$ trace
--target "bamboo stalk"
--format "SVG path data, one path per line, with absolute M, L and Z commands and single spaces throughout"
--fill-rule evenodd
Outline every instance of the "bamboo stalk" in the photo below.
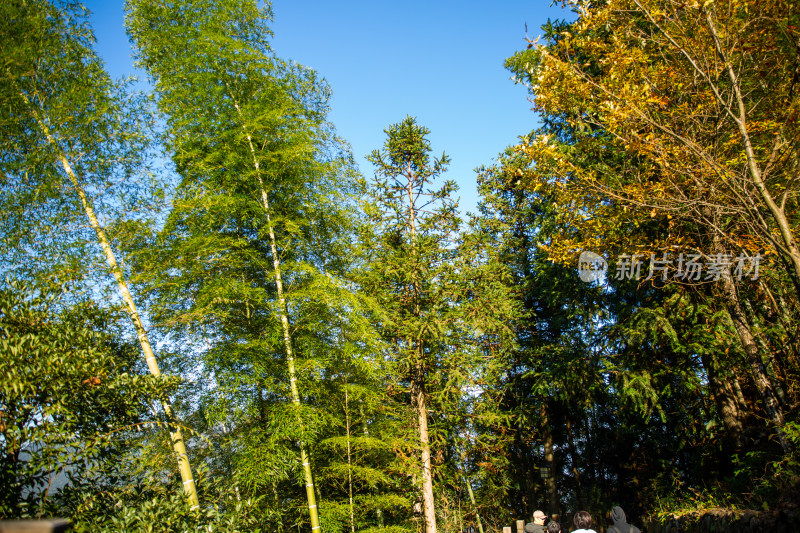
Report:
M 104 230 L 98 221 L 91 202 L 86 195 L 66 156 L 57 144 L 42 118 L 32 109 L 33 114 L 49 143 L 56 152 L 56 156 L 69 178 L 93 229 L 115 279 L 126 310 L 136 331 L 138 340 L 144 354 L 149 371 L 154 377 L 160 377 L 161 373 L 149 339 L 127 285 L 124 275 L 117 261 Z M 170 439 L 177 459 L 183 487 L 186 493 L 192 510 L 199 509 L 199 502 L 182 432 L 178 424 L 168 398 L 161 398 L 161 403 L 169 425 Z M 28 106 L 33 106 L 22 92 L 22 97 Z
M 270 240 L 270 248 L 273 259 L 274 274 L 280 310 L 280 316 L 283 333 L 284 346 L 286 351 L 292 401 L 297 409 L 298 422 L 302 424 L 299 413 L 299 408 L 301 404 L 298 389 L 296 383 L 296 371 L 288 319 L 288 308 L 283 289 L 280 260 L 278 255 L 275 235 L 269 212 L 269 205 L 266 191 L 263 186 L 263 182 L 259 174 L 258 179 L 261 186 L 262 201 L 265 212 Z M 305 443 L 300 441 L 301 458 L 304 475 L 312 532 L 321 531 L 318 514 L 312 473 Z M 252 143 L 248 134 L 251 150 L 253 150 Z M 256 168 L 258 171 L 258 161 L 256 160 Z
M 469 479 L 466 474 L 466 469 L 463 464 L 462 465 L 462 472 L 461 474 L 467 488 L 469 497 L 471 502 L 474 514 L 475 514 L 478 527 L 480 533 L 484 533 L 483 527 L 476 502 L 470 480 Z M 456 443 L 457 450 L 461 458 L 462 463 L 464 462 L 464 453 Z
M 251 135 L 245 131 L 246 136 L 260 188 L 262 206 L 265 214 L 273 263 L 273 269 L 279 306 L 285 352 L 287 357 L 287 363 L 290 379 L 290 386 L 293 404 L 297 409 L 298 422 L 302 425 L 299 413 L 299 408 L 301 404 L 298 389 L 296 383 L 296 372 L 288 318 L 288 308 L 284 292 L 281 273 L 281 263 L 278 255 L 276 238 L 270 214 L 270 207 L 267 192 L 260 171 L 260 165 L 253 144 Z M 312 532 L 321 532 L 311 467 L 305 444 L 301 439 L 299 444 Z M 242 117 L 242 112 L 238 104 L 231 95 L 237 113 Z
M 352 466 L 351 434 L 349 405 L 349 397 L 346 380 L 345 382 L 345 414 L 347 451 L 348 473 L 348 489 L 351 533 L 355 533 L 354 518 L 353 491 Z

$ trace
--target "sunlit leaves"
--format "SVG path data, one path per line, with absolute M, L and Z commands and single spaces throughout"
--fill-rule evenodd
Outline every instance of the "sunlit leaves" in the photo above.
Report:
M 786 202 L 795 202 L 793 148 L 775 152 L 777 146 L 784 146 L 793 120 L 796 96 L 786 105 L 782 96 L 795 94 L 784 73 L 794 52 L 781 43 L 779 27 L 795 15 L 781 9 L 780 2 L 754 4 L 730 2 L 691 6 L 679 1 L 613 1 L 599 5 L 581 4 L 577 21 L 569 25 L 552 26 L 546 42 L 518 55 L 509 62 L 520 80 L 530 85 L 536 110 L 548 115 L 561 117 L 573 131 L 554 143 L 569 142 L 570 151 L 557 158 L 544 142 L 533 140 L 524 147 L 535 163 L 534 173 L 565 184 L 570 200 L 591 197 L 637 211 L 641 219 L 649 213 L 670 217 L 669 231 L 659 240 L 648 244 L 653 249 L 698 247 L 704 240 L 691 225 L 698 222 L 718 233 L 729 245 L 753 252 L 776 247 L 775 227 L 745 155 L 745 143 L 751 142 L 761 163 L 771 167 L 771 179 L 766 185 L 773 196 L 786 194 Z M 588 226 L 574 247 L 592 248 L 595 229 Z M 739 120 L 746 120 L 750 140 L 743 140 Z M 737 64 L 736 79 L 729 79 L 726 64 Z M 744 109 L 737 108 L 736 94 L 745 94 Z M 609 213 L 603 219 L 612 224 L 615 218 Z M 739 31 L 744 24 L 751 28 L 747 33 Z M 531 184 L 535 189 L 542 180 L 534 179 Z M 554 255 L 560 261 L 565 251 Z M 608 158 L 608 167 L 599 162 Z
M 79 485 L 81 475 L 90 475 L 102 460 L 115 450 L 121 449 L 125 436 L 137 431 L 136 426 L 148 409 L 148 402 L 175 389 L 176 379 L 141 375 L 135 363 L 138 359 L 135 347 L 114 339 L 111 314 L 90 303 L 67 309 L 60 304 L 57 293 L 34 291 L 30 286 L 14 282 L 0 287 L 0 440 L 3 514 L 13 516 L 27 513 L 22 502 L 27 499 L 31 505 L 43 505 L 48 497 L 54 498 L 57 486 L 49 495 L 47 489 L 56 476 L 72 476 Z

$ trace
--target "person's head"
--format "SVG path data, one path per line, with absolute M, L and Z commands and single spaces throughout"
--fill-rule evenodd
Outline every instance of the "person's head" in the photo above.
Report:
M 547 532 L 550 533 L 561 533 L 561 528 L 559 522 L 557 522 L 553 520 L 551 520 L 548 524 L 547 528 Z
M 575 514 L 573 521 L 575 526 L 580 529 L 589 529 L 592 525 L 592 520 L 591 516 L 588 512 L 584 511 L 580 511 Z
M 611 512 L 611 517 L 614 524 L 622 524 L 626 523 L 626 517 L 624 512 L 622 508 L 616 505 Z
M 533 516 L 534 520 L 534 523 L 538 524 L 543 525 L 546 518 L 546 516 L 543 511 L 539 510 L 538 510 L 536 511 L 535 511 Z

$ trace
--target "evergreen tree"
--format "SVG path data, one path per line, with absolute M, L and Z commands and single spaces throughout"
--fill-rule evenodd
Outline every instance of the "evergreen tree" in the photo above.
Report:
M 407 443 L 413 439 L 412 425 L 407 407 L 390 392 L 393 372 L 391 363 L 379 356 L 385 349 L 383 342 L 365 346 L 362 335 L 328 368 L 324 388 L 320 390 L 320 402 L 333 421 L 319 442 L 321 467 L 318 481 L 326 496 L 323 516 L 327 531 L 381 531 L 388 527 L 397 533 L 415 531 L 409 520 L 410 503 L 408 495 L 413 489 L 408 474 L 408 458 L 414 453 Z
M 432 443 L 441 447 L 440 454 L 445 452 L 446 435 L 462 412 L 462 392 L 485 376 L 486 364 L 481 361 L 478 338 L 501 331 L 508 310 L 497 281 L 503 271 L 493 272 L 481 259 L 490 255 L 481 243 L 459 238 L 460 220 L 452 194 L 456 191 L 453 181 L 445 181 L 440 188 L 432 188 L 434 180 L 446 170 L 449 157 L 431 158 L 427 130 L 409 117 L 385 130 L 387 137 L 383 149 L 373 151 L 368 158 L 376 167 L 374 181 L 362 183 L 367 224 L 362 231 L 362 243 L 366 256 L 365 272 L 362 284 L 365 292 L 376 301 L 382 311 L 381 326 L 384 338 L 391 343 L 391 354 L 415 414 L 419 453 L 419 482 L 426 533 L 434 533 L 437 527 L 433 485 Z

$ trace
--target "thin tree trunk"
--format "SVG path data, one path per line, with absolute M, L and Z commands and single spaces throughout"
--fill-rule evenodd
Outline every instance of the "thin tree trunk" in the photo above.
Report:
M 428 427 L 428 414 L 425 396 L 425 378 L 423 364 L 424 351 L 422 345 L 422 340 L 418 338 L 415 342 L 409 339 L 409 348 L 412 352 L 416 360 L 411 390 L 413 402 L 417 412 L 422 470 L 422 485 L 423 505 L 426 533 L 436 533 L 437 529 L 436 522 L 434 497 L 432 485 L 432 473 Z M 413 192 L 413 173 L 410 161 L 407 165 L 408 180 L 407 194 L 409 202 L 409 229 L 411 237 L 412 246 L 416 245 L 416 211 Z M 414 315 L 418 317 L 422 314 L 419 305 L 420 290 L 419 282 L 415 274 L 412 282 L 414 291 L 412 297 Z
M 736 331 L 750 368 L 751 376 L 762 399 L 764 409 L 774 426 L 780 445 L 785 453 L 790 453 L 791 447 L 783 430 L 784 418 L 780 403 L 771 383 L 756 341 L 742 307 L 739 296 L 730 273 L 723 273 L 718 282 L 718 287 L 722 290 L 723 301 Z M 715 253 L 720 254 L 724 252 L 719 234 L 714 234 L 712 241 Z
M 521 508 L 525 516 L 531 516 L 537 507 L 534 497 L 535 489 L 536 491 L 535 481 L 537 473 L 537 467 L 535 463 L 532 459 L 533 451 L 523 437 L 524 434 L 519 422 L 516 418 L 512 423 L 513 439 L 513 446 L 508 446 L 512 449 L 510 461 L 513 466 L 510 472 L 516 485 L 519 487 Z M 514 395 L 511 402 L 517 402 L 518 396 Z
M 779 294 L 777 300 L 768 286 L 762 278 L 758 278 L 759 286 L 770 306 L 775 321 L 786 331 L 788 346 L 786 350 L 786 356 L 787 360 L 785 364 L 786 368 L 790 368 L 793 366 L 800 366 L 800 360 L 798 360 L 798 345 L 796 332 L 797 328 L 793 323 L 792 319 L 788 312 L 789 307 L 786 303 L 782 295 Z
M 231 431 L 228 427 L 227 422 L 223 420 L 222 427 L 222 433 L 226 440 L 228 440 L 224 457 L 224 462 L 227 479 L 234 479 L 233 474 L 233 466 L 232 461 L 233 451 L 233 447 L 227 438 Z M 238 483 L 234 483 L 234 490 L 237 502 L 241 502 L 241 494 L 239 488 Z
M 370 437 L 369 430 L 364 413 L 363 404 L 359 404 L 359 410 L 363 424 L 362 428 L 364 436 L 368 438 Z M 378 520 L 380 529 L 384 529 L 384 524 L 383 511 L 380 507 L 376 509 L 376 513 Z M 372 490 L 373 495 L 377 495 L 377 491 Z
M 352 473 L 352 469 L 351 436 L 350 421 L 349 406 L 349 395 L 345 383 L 345 411 L 346 433 L 347 454 L 348 474 L 348 491 L 349 501 L 350 523 L 351 532 L 355 533 L 354 520 L 353 492 Z
M 0 504 L 4 503 L 13 509 L 18 504 L 22 498 L 22 488 L 18 480 L 20 445 L 16 438 L 13 436 L 13 432 L 4 433 L 4 438 L 8 439 L 6 443 L 6 452 L 3 461 L 0 461 L 0 480 L 5 488 L 0 499 Z M 3 432 L 7 429 L 3 426 Z
M 466 474 L 465 459 L 463 451 L 458 448 L 458 452 L 461 458 L 462 466 L 461 464 L 462 473 L 462 477 L 467 488 L 469 497 L 478 527 L 480 533 L 484 533 L 483 527 L 479 512 L 474 495 L 471 483 Z M 459 507 L 459 519 L 460 517 L 460 505 Z M 456 443 L 457 449 L 459 445 Z
M 550 428 L 549 415 L 546 405 L 543 409 L 543 423 L 545 462 L 548 468 L 548 475 L 545 479 L 545 489 L 548 501 L 547 509 L 550 516 L 557 514 L 557 499 L 555 479 L 554 444 L 552 432 Z
M 285 352 L 287 357 L 287 363 L 290 379 L 290 385 L 292 400 L 297 412 L 298 421 L 302 427 L 299 410 L 301 404 L 298 389 L 296 383 L 296 372 L 288 316 L 288 308 L 284 293 L 281 272 L 281 264 L 277 249 L 277 244 L 273 225 L 271 221 L 270 210 L 267 192 L 260 171 L 260 164 L 255 152 L 251 135 L 245 131 L 246 136 L 260 188 L 261 199 L 266 219 L 275 280 L 279 306 Z M 299 444 L 312 532 L 321 531 L 310 460 L 305 444 L 301 439 Z M 242 117 L 241 109 L 231 93 L 231 97 L 238 114 Z
M 568 442 L 572 464 L 572 470 L 576 485 L 576 495 L 577 507 L 581 509 L 584 508 L 581 481 L 578 468 L 578 459 L 579 455 L 574 442 L 574 438 L 571 425 L 571 421 L 568 417 L 566 420 L 566 426 Z
M 263 187 L 263 181 L 259 175 L 259 181 L 261 188 L 262 201 L 266 217 L 270 241 L 270 247 L 273 260 L 273 265 L 280 311 L 280 316 L 283 333 L 284 346 L 286 351 L 292 400 L 297 410 L 298 422 L 302 425 L 299 413 L 301 403 L 296 381 L 296 372 L 288 316 L 288 308 L 283 289 L 281 273 L 281 268 L 274 231 L 269 212 L 269 206 L 266 191 Z M 306 447 L 304 442 L 300 441 L 301 458 L 306 486 L 306 491 L 312 528 L 312 532 L 321 530 L 318 514 L 312 472 Z M 258 164 L 256 160 L 256 168 L 258 171 Z
M 156 377 L 161 377 L 161 372 L 148 337 L 128 288 L 122 270 L 119 266 L 104 231 L 98 221 L 91 205 L 65 157 L 59 153 L 60 159 L 73 184 L 80 198 L 86 213 L 102 247 L 109 265 L 115 277 L 119 291 L 126 305 L 126 309 L 135 328 L 140 345 L 145 355 L 146 363 L 151 374 Z M 193 510 L 199 509 L 199 502 L 181 428 L 178 424 L 170 402 L 167 398 L 161 398 L 161 404 L 168 422 L 172 446 L 177 458 L 183 486 Z
M 426 533 L 436 533 L 437 530 L 432 482 L 432 475 L 428 425 L 428 415 L 425 396 L 423 371 L 421 363 L 417 363 L 416 375 L 412 385 L 412 393 L 417 413 L 420 444 L 421 451 L 423 508 Z
M 758 331 L 755 337 L 761 348 L 761 353 L 768 354 L 766 358 L 762 357 L 769 380 L 782 409 L 787 406 L 786 396 L 777 373 L 780 369 L 776 370 L 776 357 L 763 333 L 762 328 L 761 321 L 759 317 L 748 299 L 741 299 L 748 321 L 756 327 Z
M 125 304 L 125 308 L 135 329 L 139 343 L 144 354 L 149 371 L 154 377 L 161 377 L 161 372 L 147 334 L 129 290 L 124 274 L 117 261 L 104 230 L 98 221 L 91 202 L 85 193 L 67 158 L 52 136 L 47 125 L 32 108 L 33 114 L 48 142 L 53 149 L 80 200 L 85 213 L 96 235 L 117 284 L 118 290 Z M 172 447 L 177 459 L 183 487 L 193 511 L 199 508 L 199 502 L 182 432 L 168 398 L 161 398 L 161 402 L 168 424 Z M 33 106 L 23 93 L 23 98 L 28 106 Z

